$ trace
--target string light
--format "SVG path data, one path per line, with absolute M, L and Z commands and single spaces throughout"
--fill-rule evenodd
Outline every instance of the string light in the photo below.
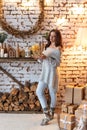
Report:
M 84 8 L 84 4 L 83 0 L 77 0 L 75 4 L 73 4 L 73 6 L 70 10 L 72 15 L 73 14 L 79 15 L 84 14 L 85 10 Z
M 33 6 L 35 2 L 35 0 L 22 0 L 22 6 L 26 7 Z
M 73 5 L 75 6 L 71 8 L 71 14 L 79 14 L 77 15 L 81 14 L 84 14 L 84 9 L 83 5 Z
M 49 6 L 53 4 L 53 0 L 45 0 L 44 4 L 45 2 L 45 5 L 48 5 Z
M 67 20 L 66 21 L 65 17 L 59 18 L 55 17 L 55 21 L 57 22 L 55 22 L 57 26 L 60 25 L 64 24 Z

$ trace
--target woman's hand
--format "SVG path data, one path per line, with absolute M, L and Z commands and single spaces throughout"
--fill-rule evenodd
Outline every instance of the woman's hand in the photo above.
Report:
M 46 57 L 43 53 L 40 57 L 40 59 L 46 59 Z
M 34 56 L 32 57 L 36 60 L 41 59 L 41 60 L 46 59 L 46 56 L 44 54 L 40 54 L 42 55 Z

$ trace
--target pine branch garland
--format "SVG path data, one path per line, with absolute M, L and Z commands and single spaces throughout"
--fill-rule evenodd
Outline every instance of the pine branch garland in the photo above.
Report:
M 40 13 L 38 17 L 38 19 L 34 26 L 30 29 L 28 30 L 22 31 L 18 29 L 16 29 L 8 23 L 6 21 L 4 18 L 4 11 L 2 11 L 3 9 L 3 0 L 1 0 L 1 5 L 0 14 L 1 12 L 0 17 L 0 23 L 3 29 L 9 33 L 10 34 L 14 35 L 16 37 L 21 37 L 22 38 L 31 37 L 29 36 L 35 33 L 41 28 L 41 24 L 44 18 L 44 0 L 39 0 L 39 3 Z

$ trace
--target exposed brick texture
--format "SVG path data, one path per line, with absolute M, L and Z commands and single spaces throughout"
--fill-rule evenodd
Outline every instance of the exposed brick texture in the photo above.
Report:
M 79 50 L 81 49 L 75 48 L 75 40 L 77 32 L 79 27 L 84 25 L 86 28 L 87 24 L 87 4 L 84 4 L 85 13 L 80 15 L 76 14 L 74 14 L 71 10 L 72 7 L 77 4 L 81 4 L 82 5 L 83 4 L 75 1 L 77 0 L 50 0 L 52 1 L 48 3 L 44 2 L 44 22 L 42 22 L 42 26 L 38 32 L 28 38 L 22 39 L 24 38 L 18 38 L 9 34 L 6 40 L 6 44 L 9 44 L 15 48 L 17 42 L 18 43 L 21 50 L 21 48 L 25 49 L 28 46 L 41 42 L 46 42 L 46 41 L 43 37 L 42 39 L 43 34 L 50 30 L 54 28 L 57 28 L 61 30 L 63 40 L 64 50 L 62 54 L 61 61 L 61 65 L 59 69 L 58 67 L 59 75 L 59 84 L 58 101 L 57 106 L 59 107 L 63 101 L 65 89 L 66 84 L 72 83 L 74 84 L 79 83 L 83 83 L 83 84 L 87 82 L 87 53 L 85 49 Z M 31 80 L 31 82 L 38 81 L 39 78 L 38 78 L 41 72 L 41 64 L 37 62 L 33 62 L 31 61 L 27 62 L 23 61 L 13 61 L 15 62 L 3 63 L 0 62 L 1 66 L 14 75 L 17 79 L 23 83 L 27 80 Z M 2 1 L 4 2 L 3 7 L 4 13 L 4 17 L 8 24 L 12 25 L 14 28 L 18 28 L 21 30 L 25 30 L 29 29 L 28 16 L 28 11 L 24 10 L 21 11 L 23 12 L 18 11 L 19 7 L 15 7 L 17 6 L 16 2 L 11 3 L 11 1 L 9 2 L 5 0 Z M 2 72 L 0 70 L 0 91 L 4 92 L 6 91 L 10 91 L 12 87 L 20 87 L 15 83 Z M 66 17 L 66 22 L 60 25 L 56 25 L 56 19 L 54 18 L 63 18 L 61 17 Z M 36 16 L 37 15 L 38 9 L 38 7 L 35 11 Z M 3 31 L 2 27 L 0 27 L 0 31 Z M 0 15 L 2 15 L 2 11 L 0 11 Z M 0 2 L 0 6 L 2 5 Z

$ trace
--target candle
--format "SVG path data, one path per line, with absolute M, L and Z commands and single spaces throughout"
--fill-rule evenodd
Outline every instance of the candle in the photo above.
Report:
M 4 57 L 4 49 L 1 49 L 1 57 Z

